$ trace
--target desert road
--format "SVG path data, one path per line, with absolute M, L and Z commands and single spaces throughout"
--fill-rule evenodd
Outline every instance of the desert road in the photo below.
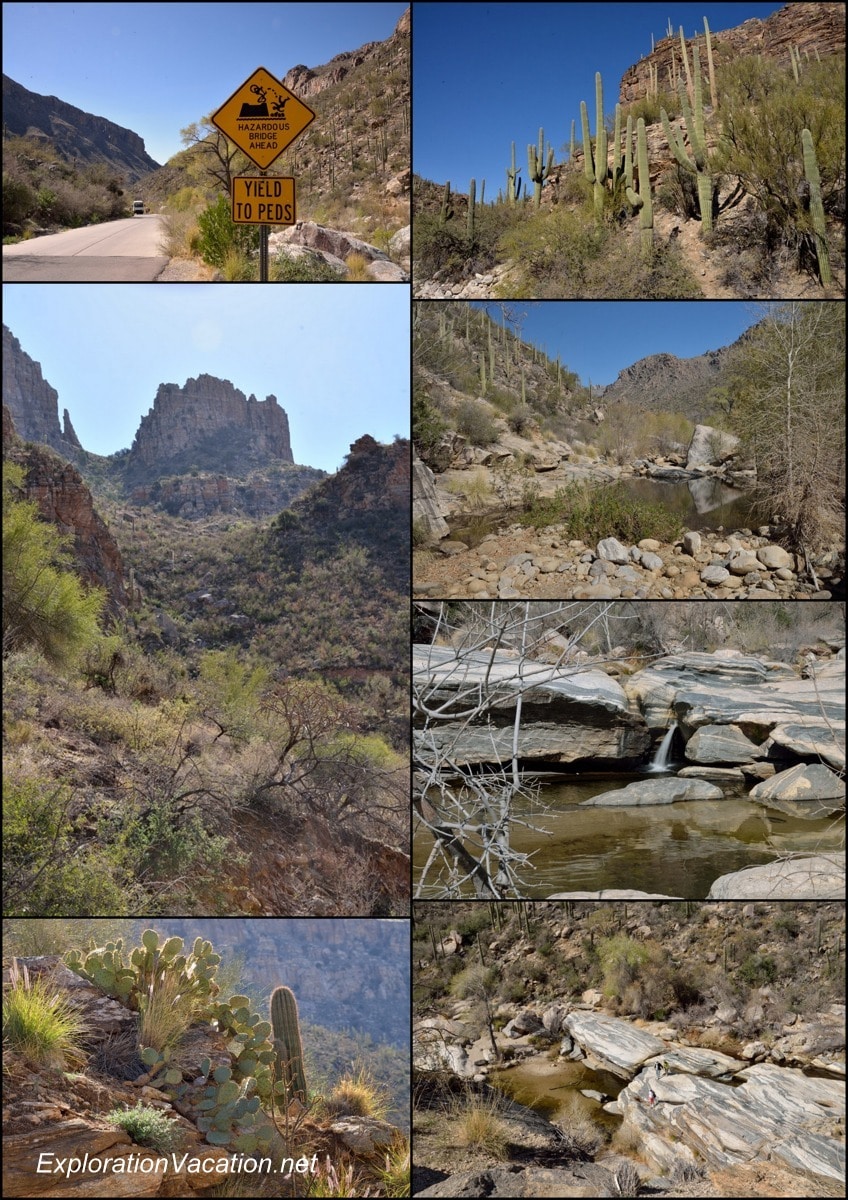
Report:
M 160 242 L 164 232 L 162 219 L 153 213 L 94 225 L 36 238 L 3 247 L 2 274 L 4 282 L 142 282 L 155 280 L 169 262 L 168 256 L 162 253 Z

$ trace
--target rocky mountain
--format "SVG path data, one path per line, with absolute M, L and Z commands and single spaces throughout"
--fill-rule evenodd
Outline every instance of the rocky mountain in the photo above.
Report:
M 302 1020 L 332 1029 L 355 1028 L 369 1033 L 375 1041 L 387 1041 L 405 1048 L 409 1043 L 409 925 L 403 920 L 366 920 L 348 921 L 328 919 L 237 921 L 226 919 L 166 919 L 154 922 L 162 934 L 182 936 L 189 945 L 197 935 L 210 940 L 225 962 L 236 956 L 244 961 L 244 979 L 256 989 L 257 997 L 284 983 L 295 991 Z
M 304 100 L 315 96 L 329 87 L 338 84 L 356 68 L 372 63 L 379 48 L 393 43 L 398 44 L 409 38 L 411 25 L 410 12 L 408 8 L 398 22 L 391 38 L 385 43 L 377 41 L 367 43 L 353 51 L 343 52 L 333 57 L 328 64 L 314 68 L 309 68 L 300 64 L 289 69 L 283 80 L 283 85 Z
M 114 538 L 95 508 L 91 493 L 77 469 L 42 445 L 22 443 L 16 432 L 10 411 L 4 403 L 3 410 L 3 458 L 20 463 L 24 470 L 23 499 L 35 500 L 44 519 L 58 526 L 59 531 L 73 535 L 73 550 L 76 570 L 84 581 L 94 586 L 106 587 L 110 610 L 116 615 L 127 603 L 122 556 Z
M 159 385 L 152 409 L 143 417 L 126 462 L 127 476 L 134 477 L 140 474 L 160 476 L 194 469 L 233 470 L 242 475 L 249 467 L 274 462 L 293 463 L 287 414 L 272 394 L 262 403 L 252 394 L 248 398 L 228 381 L 202 374 L 196 378 L 188 379 L 184 387 L 168 383 Z
M 790 62 L 790 46 L 795 46 L 802 56 L 825 56 L 845 51 L 845 4 L 825 3 L 789 3 L 764 20 L 752 18 L 729 30 L 711 32 L 711 43 L 716 67 L 742 56 L 758 55 L 776 60 L 788 66 Z M 621 105 L 629 104 L 645 97 L 648 93 L 652 70 L 657 70 L 659 91 L 674 91 L 672 57 L 672 48 L 680 70 L 679 34 L 659 41 L 651 53 L 629 68 L 621 80 L 619 98 Z M 696 40 L 703 45 L 705 39 L 703 34 Z M 703 67 L 706 56 L 702 53 L 701 59 Z
M 104 163 L 123 177 L 126 183 L 131 183 L 160 166 L 146 153 L 144 141 L 139 135 L 104 118 L 90 114 L 53 96 L 44 96 L 30 91 L 4 74 L 3 79 L 3 120 L 7 133 L 29 138 L 52 145 L 60 156 L 68 161 L 78 160 L 83 163 Z
M 58 415 L 58 393 L 43 377 L 40 364 L 32 359 L 22 348 L 9 329 L 3 325 L 2 402 L 9 410 L 17 433 L 23 440 L 42 443 L 51 447 L 64 457 L 74 459 L 82 448 L 71 423 L 67 408 L 63 412 L 63 423 L 60 427 Z

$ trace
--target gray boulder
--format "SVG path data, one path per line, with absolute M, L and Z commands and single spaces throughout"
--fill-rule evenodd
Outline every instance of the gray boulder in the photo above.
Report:
M 845 895 L 845 851 L 819 855 L 799 856 L 764 865 L 747 868 L 721 876 L 712 883 L 707 900 L 775 900 L 792 899 L 843 900 Z
M 706 425 L 697 425 L 694 430 L 687 454 L 686 469 L 691 469 L 719 465 L 734 455 L 739 445 L 739 438 Z
M 734 725 L 707 725 L 699 728 L 687 742 L 685 750 L 685 757 L 692 762 L 707 764 L 725 763 L 730 764 L 748 763 L 761 756 L 759 748 L 753 743 Z
M 801 763 L 754 786 L 749 794 L 751 799 L 761 804 L 801 818 L 815 819 L 845 808 L 845 782 L 824 765 Z
M 616 564 L 623 565 L 631 561 L 629 549 L 613 537 L 600 540 L 597 546 L 597 555 L 599 559 L 612 562 Z
M 423 526 L 429 537 L 435 540 L 449 536 L 450 529 L 442 514 L 437 493 L 434 474 L 413 450 L 412 471 L 412 519 Z
M 588 800 L 581 802 L 581 806 L 612 806 L 661 805 L 684 801 L 723 799 L 723 794 L 720 788 L 703 780 L 675 777 L 639 780 L 620 789 L 603 793 Z
M 575 1042 L 580 1045 L 590 1066 L 608 1070 L 622 1078 L 629 1079 L 645 1062 L 663 1053 L 666 1045 L 661 1039 L 636 1028 L 629 1022 L 597 1013 L 573 1012 L 566 1019 L 565 1024 Z

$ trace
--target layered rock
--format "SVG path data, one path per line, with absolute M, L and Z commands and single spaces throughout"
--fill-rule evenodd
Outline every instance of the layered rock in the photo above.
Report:
M 815 819 L 843 809 L 845 805 L 845 782 L 822 764 L 800 764 L 756 785 L 750 792 L 750 798 L 764 805 L 803 819 Z
M 58 412 L 58 393 L 43 377 L 40 364 L 23 351 L 18 340 L 4 324 L 3 329 L 2 402 L 9 409 L 16 431 L 22 439 L 47 445 L 66 458 L 74 459 L 81 448 L 66 408 L 64 412 L 64 426 L 60 426 Z
M 287 414 L 271 394 L 262 403 L 253 395 L 247 397 L 228 381 L 202 374 L 196 378 L 189 378 L 183 388 L 174 384 L 160 384 L 152 409 L 143 417 L 126 462 L 127 478 L 146 478 L 195 470 L 230 471 L 241 476 L 251 468 L 274 462 L 293 463 Z
M 191 520 L 204 518 L 218 512 L 242 513 L 252 517 L 272 516 L 287 507 L 313 485 L 326 477 L 326 472 L 320 469 L 287 464 L 285 468 L 277 468 L 272 472 L 253 471 L 244 479 L 232 479 L 225 475 L 193 474 L 176 476 L 136 486 L 129 496 L 133 504 L 158 507 L 172 515 Z
M 581 802 L 581 807 L 590 806 L 610 807 L 623 806 L 661 805 L 689 801 L 723 799 L 723 794 L 720 788 L 704 780 L 678 777 L 666 777 L 661 779 L 639 780 L 622 788 L 605 792 Z
M 721 876 L 712 883 L 707 900 L 831 900 L 844 898 L 846 885 L 845 851 L 819 855 L 799 855 L 772 863 L 748 868 Z
M 730 62 L 740 57 L 758 55 L 790 67 L 790 49 L 794 44 L 802 56 L 821 57 L 845 51 L 845 5 L 840 3 L 791 3 L 764 19 L 752 18 L 726 31 L 710 30 L 715 66 Z M 649 90 L 652 70 L 657 71 L 659 92 L 674 91 L 672 72 L 672 49 L 675 56 L 677 71 L 681 70 L 679 36 L 676 31 L 673 37 L 661 39 L 652 52 L 626 71 L 620 83 L 619 101 L 623 106 L 645 97 Z M 702 69 L 706 72 L 705 38 L 702 33 L 697 39 L 687 39 L 687 49 L 691 60 L 693 44 L 699 44 Z
M 595 1013 L 573 1012 L 565 1019 L 565 1025 L 575 1042 L 579 1044 L 589 1065 L 595 1069 L 606 1070 L 626 1080 L 645 1063 L 663 1053 L 666 1045 L 660 1038 L 637 1028 L 630 1022 Z
M 55 97 L 36 94 L 3 75 L 3 113 L 4 125 L 9 133 L 51 143 L 61 157 L 69 161 L 78 160 L 84 163 L 104 163 L 131 183 L 160 166 L 146 153 L 144 141 L 139 135 L 104 118 L 90 114 Z
M 601 671 L 573 671 L 568 673 L 544 663 L 525 662 L 519 678 L 516 660 L 505 652 L 457 654 L 447 647 L 413 646 L 413 683 L 417 696 L 439 711 L 439 719 L 431 723 L 425 739 L 418 733 L 419 753 L 445 752 L 457 763 L 505 762 L 511 760 L 516 700 L 522 695 L 522 719 L 518 737 L 518 755 L 523 759 L 565 763 L 586 760 L 640 761 L 650 745 L 650 734 L 643 720 L 629 711 L 625 694 L 619 684 Z M 461 715 L 469 700 L 481 688 L 488 694 L 490 709 L 487 716 L 470 723 Z
M 441 513 L 433 471 L 413 452 L 412 473 L 412 520 L 422 525 L 428 537 L 435 540 L 447 537 L 450 532 L 449 527 Z

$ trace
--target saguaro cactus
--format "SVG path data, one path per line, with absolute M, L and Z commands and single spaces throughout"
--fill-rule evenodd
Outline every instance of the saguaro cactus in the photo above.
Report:
M 544 137 L 543 128 L 540 127 L 538 145 L 538 149 L 531 144 L 528 144 L 528 174 L 534 183 L 534 199 L 536 210 L 540 207 L 542 187 L 544 181 L 551 173 L 553 166 L 554 152 L 552 147 L 548 148 L 546 156 L 544 148 Z
M 647 259 L 651 258 L 653 247 L 653 215 L 648 160 L 646 131 L 644 119 L 640 117 L 637 123 L 637 147 L 638 191 L 633 189 L 632 185 L 626 187 L 627 198 L 632 207 L 639 212 L 640 220 L 642 254 Z
M 451 194 L 450 181 L 447 181 L 444 186 L 440 214 L 440 220 L 441 224 L 445 224 L 447 220 L 451 219 L 454 215 L 451 200 Z
M 511 166 L 506 169 L 507 177 L 507 189 L 506 198 L 509 206 L 514 206 L 519 197 L 520 193 L 521 183 L 515 163 L 515 143 L 512 141 L 511 160 Z
M 832 278 L 827 241 L 825 220 L 820 183 L 820 176 L 811 131 L 805 128 L 801 133 L 802 150 L 805 176 L 810 188 L 810 211 L 815 239 L 820 278 L 822 285 L 830 285 Z
M 584 150 L 584 172 L 587 178 L 594 186 L 594 200 L 596 221 L 602 220 L 604 200 L 604 187 L 608 172 L 607 153 L 607 136 L 604 124 L 602 80 L 601 73 L 597 72 L 595 77 L 596 91 L 596 134 L 594 156 L 592 150 L 592 143 L 589 130 L 587 105 L 581 100 L 581 116 Z
M 287 1099 L 297 1098 L 306 1103 L 307 1093 L 296 999 L 289 987 L 281 986 L 274 989 L 270 1003 L 270 1011 L 274 1041 L 274 1048 L 277 1054 L 276 1077 L 285 1083 Z
M 471 178 L 469 188 L 467 218 L 467 235 L 469 239 L 473 239 L 475 228 L 476 190 L 476 180 Z
M 698 49 L 696 45 L 693 49 L 694 65 L 693 80 L 694 108 L 690 107 L 686 92 L 681 81 L 680 94 L 686 128 L 693 155 L 694 162 L 689 159 L 680 135 L 671 127 L 665 108 L 661 109 L 661 119 L 666 138 L 676 160 L 685 171 L 696 176 L 702 226 L 705 233 L 712 230 L 713 179 L 710 173 L 705 139 L 702 86 Z

